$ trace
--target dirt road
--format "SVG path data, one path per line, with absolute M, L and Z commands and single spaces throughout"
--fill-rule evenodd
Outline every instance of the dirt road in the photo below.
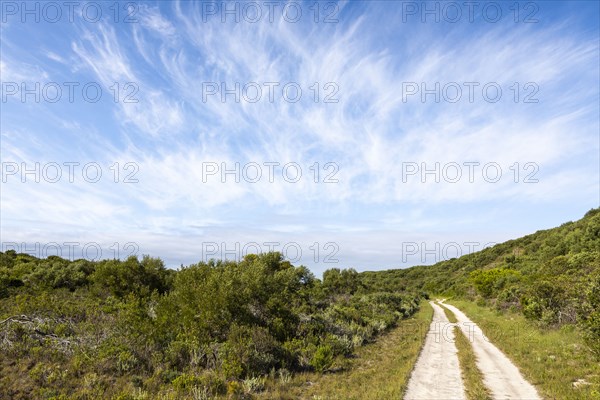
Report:
M 521 374 L 517 367 L 494 345 L 487 339 L 479 327 L 475 324 L 463 313 L 453 305 L 443 304 L 454 313 L 458 321 L 458 325 L 463 332 L 472 344 L 477 360 L 477 365 L 484 377 L 484 383 L 490 390 L 494 399 L 540 400 L 541 398 L 534 387 Z
M 457 354 L 457 350 L 454 344 L 454 325 L 458 326 L 470 341 L 477 359 L 477 365 L 484 377 L 484 383 L 491 393 L 494 400 L 516 399 L 521 400 L 542 400 L 535 388 L 523 378 L 517 367 L 496 347 L 488 341 L 479 327 L 470 320 L 467 316 L 454 306 L 443 304 L 453 312 L 458 320 L 458 324 L 451 324 L 440 307 L 432 302 L 430 303 L 434 309 L 434 316 L 423 348 L 411 376 L 404 400 L 461 400 L 466 399 Z
M 442 308 L 430 301 L 434 311 L 433 319 L 423 347 L 411 376 L 404 400 L 429 400 L 442 399 L 447 400 L 452 399 L 460 400 L 465 399 L 464 389 L 457 355 L 457 351 L 454 341 L 454 332 L 453 325 L 448 320 Z

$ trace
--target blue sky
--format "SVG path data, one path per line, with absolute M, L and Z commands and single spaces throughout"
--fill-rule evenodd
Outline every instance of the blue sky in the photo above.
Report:
M 599 168 L 599 2 L 474 2 L 471 9 L 462 2 L 213 2 L 145 2 L 82 2 L 71 10 L 66 2 L 41 3 L 3 2 L 1 11 L 1 140 L 2 176 L 0 231 L 3 250 L 14 247 L 41 256 L 58 253 L 79 257 L 96 242 L 106 257 L 136 253 L 162 257 L 171 267 L 257 248 L 281 250 L 295 263 L 307 265 L 317 274 L 331 267 L 353 267 L 359 270 L 385 269 L 432 262 L 576 219 L 600 203 Z M 234 170 L 239 165 L 239 183 L 234 173 L 221 175 L 223 169 Z

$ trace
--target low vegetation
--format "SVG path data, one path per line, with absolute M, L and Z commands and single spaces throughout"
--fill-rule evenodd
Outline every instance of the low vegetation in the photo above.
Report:
M 420 296 L 408 293 L 372 292 L 363 287 L 354 270 L 329 270 L 320 281 L 304 267 L 294 267 L 277 253 L 247 256 L 240 262 L 209 261 L 175 270 L 167 270 L 160 259 L 148 257 L 94 262 L 83 260 L 69 261 L 53 256 L 43 259 L 8 251 L 0 255 L 0 392 L 12 399 L 68 399 L 206 398 L 220 396 L 247 398 L 264 390 L 268 377 L 307 372 L 325 373 L 338 368 L 359 349 L 419 310 Z
M 262 393 L 260 398 L 271 399 L 288 399 L 367 400 L 400 399 L 406 389 L 412 370 L 426 337 L 432 317 L 433 311 L 427 302 L 423 302 L 420 309 L 410 318 L 399 322 L 398 326 L 381 336 L 376 342 L 357 349 L 354 357 L 344 359 L 334 370 L 326 374 L 304 373 L 297 374 L 285 384 L 277 377 L 269 389 Z

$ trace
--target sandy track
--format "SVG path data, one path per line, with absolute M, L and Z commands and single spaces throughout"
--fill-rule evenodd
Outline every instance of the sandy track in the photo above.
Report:
M 454 331 L 453 324 L 450 324 L 441 307 L 431 302 L 430 303 L 434 310 L 433 319 L 423 347 L 411 376 L 404 400 L 460 400 L 465 399 L 464 389 L 457 355 L 457 351 L 454 341 Z
M 528 382 L 523 377 L 516 366 L 495 346 L 486 338 L 480 328 L 475 324 L 463 313 L 455 307 L 444 303 L 445 306 L 454 313 L 458 321 L 458 325 L 471 343 L 477 360 L 477 365 L 484 377 L 484 383 L 491 392 L 494 399 L 503 400 L 508 399 L 531 400 L 542 400 L 534 387 Z

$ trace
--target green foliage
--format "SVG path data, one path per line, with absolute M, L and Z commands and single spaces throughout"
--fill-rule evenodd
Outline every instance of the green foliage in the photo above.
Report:
M 585 299 L 580 310 L 581 325 L 584 329 L 584 337 L 592 352 L 600 359 L 600 274 L 597 274 L 592 281 L 592 282 L 585 295 Z
M 0 362 L 0 393 L 9 393 L 11 398 L 114 398 L 133 399 L 169 397 L 174 393 L 180 398 L 209 398 L 226 393 L 243 399 L 261 390 L 266 375 L 278 370 L 293 372 L 331 369 L 334 359 L 352 356 L 356 348 L 371 341 L 402 319 L 410 317 L 418 308 L 419 296 L 409 293 L 377 293 L 365 290 L 355 270 L 339 270 L 327 273 L 326 285 L 315 278 L 306 267 L 290 265 L 279 253 L 249 255 L 239 262 L 211 261 L 191 265 L 176 271 L 167 270 L 161 260 L 149 257 L 91 262 L 83 260 L 69 261 L 54 256 L 43 260 L 27 255 L 7 252 L 0 255 L 0 321 L 6 320 L 0 328 L 0 360 L 17 360 L 10 364 Z M 23 378 L 28 365 L 36 366 Z
M 150 295 L 154 290 L 164 294 L 168 287 L 168 273 L 162 260 L 146 256 L 140 261 L 134 256 L 130 256 L 127 260 L 123 262 L 119 260 L 105 260 L 98 263 L 94 273 L 91 277 L 92 281 L 103 290 L 108 289 L 116 296 L 122 297 L 130 293 L 134 293 L 140 295 Z
M 328 345 L 322 345 L 317 348 L 311 361 L 311 365 L 317 372 L 322 372 L 328 369 L 333 365 L 334 355 L 332 348 Z
M 600 209 L 592 209 L 583 218 L 574 222 L 568 222 L 556 228 L 537 232 L 518 239 L 507 241 L 474 253 L 428 266 L 418 266 L 401 270 L 359 273 L 360 279 L 367 291 L 421 291 L 464 298 L 494 307 L 499 310 L 515 310 L 544 327 L 557 328 L 564 326 L 577 326 L 584 330 L 590 350 L 598 352 L 600 332 L 596 295 L 598 283 L 588 277 L 597 277 L 600 272 Z
M 515 270 L 500 268 L 493 268 L 486 270 L 475 270 L 470 273 L 470 281 L 481 295 L 487 298 L 497 294 L 508 282 L 514 282 L 518 280 L 521 272 Z
M 341 270 L 337 268 L 333 268 L 325 271 L 323 275 L 323 286 L 327 293 L 332 294 L 353 294 L 358 290 L 361 285 L 358 273 L 353 269 L 347 269 Z

